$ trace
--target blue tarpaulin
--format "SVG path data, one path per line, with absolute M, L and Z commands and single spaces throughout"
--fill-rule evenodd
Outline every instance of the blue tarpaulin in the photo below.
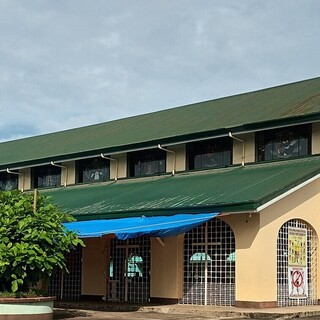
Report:
M 177 235 L 186 232 L 218 215 L 218 213 L 202 213 L 200 214 L 179 214 L 170 216 L 136 217 L 115 219 L 103 220 L 94 220 L 74 222 L 69 222 L 64 224 L 68 230 L 76 232 L 81 238 L 98 237 L 109 234 L 114 234 L 119 240 L 124 240 L 141 236 L 156 237 L 162 238 Z

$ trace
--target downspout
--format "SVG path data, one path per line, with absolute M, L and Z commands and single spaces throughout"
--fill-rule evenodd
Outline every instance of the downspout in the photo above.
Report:
M 176 175 L 175 174 L 176 160 L 176 153 L 175 151 L 164 148 L 159 144 L 158 143 L 158 147 L 159 149 L 169 153 L 172 153 L 173 155 L 173 163 L 172 176 Z
M 157 241 L 159 242 L 162 247 L 166 246 L 165 245 L 164 240 L 158 237 L 156 237 Z
M 233 139 L 242 143 L 242 160 L 241 164 L 243 168 L 245 164 L 245 141 L 234 136 L 233 136 L 231 132 L 229 132 L 229 137 L 231 137 Z
M 106 156 L 102 153 L 100 154 L 101 158 L 113 161 L 115 161 L 116 167 L 116 172 L 114 180 L 117 181 L 118 179 L 118 159 L 113 158 Z
M 24 173 L 11 171 L 8 167 L 6 170 L 8 174 L 9 173 L 10 174 L 21 175 L 23 179 L 22 182 L 22 186 L 21 190 L 22 192 L 24 191 L 24 187 L 25 177 Z
M 68 170 L 67 166 L 59 165 L 54 163 L 54 161 L 52 161 L 50 162 L 52 166 L 59 167 L 65 169 L 65 176 L 64 187 L 68 186 L 67 185 L 68 171 Z

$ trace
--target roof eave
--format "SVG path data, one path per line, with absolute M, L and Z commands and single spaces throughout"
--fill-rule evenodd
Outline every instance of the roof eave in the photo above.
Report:
M 320 173 L 314 175 L 299 183 L 294 186 L 292 186 L 286 190 L 282 190 L 282 192 L 278 192 L 278 194 L 271 197 L 266 198 L 262 201 L 257 202 L 256 205 L 255 212 L 260 212 L 265 209 L 276 203 L 280 201 L 291 194 L 295 192 L 308 185 L 314 181 L 320 178 Z
M 242 125 L 225 128 L 221 128 L 214 130 L 193 133 L 184 135 L 169 137 L 163 137 L 156 140 L 143 141 L 132 144 L 118 146 L 104 147 L 90 150 L 86 150 L 64 154 L 51 156 L 46 158 L 36 159 L 13 163 L 9 163 L 0 165 L 0 170 L 25 168 L 25 167 L 48 164 L 52 161 L 58 162 L 67 161 L 89 157 L 98 156 L 102 153 L 111 155 L 112 154 L 128 152 L 138 150 L 156 148 L 158 144 L 166 146 L 213 138 L 218 137 L 228 136 L 229 132 L 240 134 L 258 131 L 273 128 L 320 121 L 320 113 L 310 114 L 302 116 L 289 117 L 280 119 L 275 119 L 257 123 L 250 123 Z
M 109 212 L 105 213 L 93 214 L 73 214 L 73 217 L 78 221 L 82 221 L 102 219 L 106 219 L 125 218 L 129 217 L 152 216 L 167 216 L 184 213 L 185 214 L 210 213 L 231 213 L 235 212 L 240 213 L 254 212 L 256 206 L 254 202 L 244 202 L 240 203 L 221 205 L 202 207 L 193 207 L 173 209 L 172 208 L 162 209 L 151 209 L 153 208 L 143 210 L 115 212 L 111 213 Z

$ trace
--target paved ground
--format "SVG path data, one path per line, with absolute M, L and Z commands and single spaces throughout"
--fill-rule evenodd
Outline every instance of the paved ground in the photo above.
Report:
M 153 312 L 143 312 L 137 311 L 123 312 L 117 311 L 113 312 L 107 311 L 96 311 L 80 310 L 60 309 L 56 309 L 54 313 L 54 319 L 57 320 L 102 320 L 106 319 L 119 320 L 125 319 L 136 320 L 182 320 L 186 319 L 201 320 L 208 320 L 212 319 L 216 320 L 217 318 L 205 316 L 199 316 L 192 314 L 169 314 Z
M 268 309 L 257 309 L 219 308 L 207 306 L 186 306 L 177 305 L 173 306 L 141 307 L 134 310 L 123 310 L 125 309 L 99 311 L 65 308 L 54 308 L 54 320 L 102 320 L 106 319 L 117 320 L 121 320 L 125 319 L 130 320 L 181 320 L 185 319 L 202 320 L 209 320 L 226 319 L 230 320 L 243 319 L 298 319 L 320 320 L 320 306 L 293 307 Z

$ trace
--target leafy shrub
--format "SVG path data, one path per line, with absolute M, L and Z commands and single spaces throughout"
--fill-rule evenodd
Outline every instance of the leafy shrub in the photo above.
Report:
M 39 194 L 37 196 L 36 205 L 34 208 L 34 195 L 30 193 L 24 193 L 15 189 L 14 191 L 0 191 L 0 290 L 4 292 L 28 292 L 41 280 L 48 279 L 56 268 L 67 271 L 65 262 L 64 253 L 68 252 L 78 245 L 83 245 L 82 240 L 74 233 L 67 230 L 61 223 L 74 220 L 70 215 L 62 211 L 56 206 L 51 203 L 48 198 Z

